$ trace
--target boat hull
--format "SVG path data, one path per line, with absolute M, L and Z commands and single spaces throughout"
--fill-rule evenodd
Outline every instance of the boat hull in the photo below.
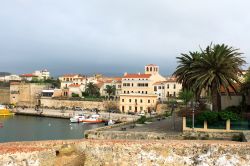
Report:
M 81 122 L 86 123 L 102 123 L 104 121 L 102 120 L 84 120 Z

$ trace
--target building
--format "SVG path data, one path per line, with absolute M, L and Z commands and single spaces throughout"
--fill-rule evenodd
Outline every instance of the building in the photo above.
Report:
M 143 74 L 139 73 L 135 74 L 131 74 L 125 73 L 122 79 L 122 83 L 120 97 L 120 110 L 123 112 L 149 112 L 153 110 L 155 110 L 157 102 L 157 96 L 154 91 L 154 87 L 153 84 L 160 81 L 165 81 L 166 79 L 162 76 L 159 73 L 159 66 L 151 64 L 145 66 L 145 73 Z
M 59 79 L 61 83 L 61 89 L 64 89 L 69 88 L 70 85 L 79 85 L 80 88 L 82 92 L 84 92 L 86 87 L 87 81 L 87 77 L 79 74 L 66 74 L 60 77 L 59 78 Z
M 24 74 L 20 75 L 21 79 L 24 80 L 28 81 L 37 80 L 45 80 L 50 78 L 50 72 L 46 69 L 44 70 L 38 71 L 40 70 L 35 71 L 32 73 Z
M 167 77 L 165 81 L 161 81 L 154 83 L 154 93 L 159 97 L 157 97 L 159 101 L 166 101 L 172 98 L 176 98 L 182 89 L 182 84 L 178 83 L 176 77 Z
M 8 82 L 13 81 L 21 81 L 21 77 L 17 75 L 15 75 L 11 74 L 13 75 L 0 76 L 0 81 Z
M 34 107 L 34 106 L 39 104 L 39 97 L 40 97 L 42 92 L 44 89 L 48 89 L 50 88 L 50 84 L 42 84 L 34 83 L 16 82 L 11 82 L 10 85 L 10 103 L 13 104 L 20 106 L 23 106 Z
M 120 77 L 113 77 L 115 78 L 110 78 L 106 80 L 100 81 L 99 82 L 97 85 L 100 90 L 100 95 L 103 96 L 107 97 L 110 95 L 107 92 L 106 88 L 108 87 L 106 86 L 114 86 L 115 88 L 115 94 L 111 95 L 116 99 L 118 99 L 121 93 L 122 82 L 122 78 Z

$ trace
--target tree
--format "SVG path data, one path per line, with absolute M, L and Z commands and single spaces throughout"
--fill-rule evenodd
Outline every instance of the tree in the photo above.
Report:
M 230 96 L 230 88 L 236 93 L 235 83 L 241 84 L 239 79 L 238 75 L 241 71 L 240 67 L 245 63 L 238 49 L 235 49 L 224 44 L 220 45 L 219 44 L 213 45 L 212 44 L 208 46 L 203 51 L 201 48 L 201 52 L 194 55 L 191 51 L 190 54 L 181 54 L 181 57 L 177 57 L 179 65 L 178 64 L 177 69 L 174 74 L 178 77 L 177 81 L 181 83 L 186 87 L 193 90 L 198 97 L 203 89 L 204 89 L 211 93 L 212 99 L 213 110 L 217 111 L 221 110 L 221 99 L 220 101 L 221 88 L 225 89 L 226 94 Z
M 87 96 L 92 96 L 99 97 L 100 95 L 99 88 L 93 83 L 91 82 L 87 84 L 85 92 L 89 95 Z
M 189 90 L 185 89 L 181 90 L 183 91 L 180 91 L 179 95 L 179 99 L 183 100 L 183 101 L 186 106 L 186 110 L 187 110 L 187 106 L 188 102 L 192 100 L 194 95 L 193 96 L 193 92 Z
M 108 85 L 107 85 L 105 90 L 108 94 L 109 98 L 111 94 L 114 95 L 115 95 L 116 89 L 117 88 L 113 85 L 114 86 Z

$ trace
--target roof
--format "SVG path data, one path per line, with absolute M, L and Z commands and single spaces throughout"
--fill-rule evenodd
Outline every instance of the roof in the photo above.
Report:
M 73 84 L 69 85 L 69 87 L 80 87 L 80 85 L 78 84 Z
M 123 78 L 150 78 L 151 76 L 151 74 L 126 74 L 126 76 L 125 74 Z
M 155 64 L 147 64 L 149 65 L 145 65 L 148 66 L 158 66 Z
M 81 77 L 85 77 L 85 76 L 78 74 L 65 74 L 61 77 L 75 77 L 76 76 Z
M 10 85 L 19 85 L 21 83 L 19 82 L 10 82 Z
M 39 77 L 33 74 L 23 74 L 19 76 L 24 77 Z
M 240 88 L 240 85 L 239 84 L 234 84 L 233 86 L 236 90 L 236 94 L 237 92 Z M 226 93 L 226 91 L 224 87 L 222 86 L 221 85 L 220 92 L 222 93 Z M 235 93 L 232 87 L 227 88 L 229 89 L 229 93 Z

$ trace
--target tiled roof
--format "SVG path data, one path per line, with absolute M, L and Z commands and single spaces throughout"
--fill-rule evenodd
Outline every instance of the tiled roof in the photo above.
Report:
M 151 74 L 127 74 L 122 77 L 124 78 L 150 78 L 151 76 Z
M 38 77 L 36 75 L 32 74 L 23 74 L 19 76 L 23 77 Z
M 148 66 L 158 66 L 155 64 L 147 64 L 149 65 L 145 65 Z
M 236 90 L 236 94 L 237 92 L 240 88 L 240 85 L 239 84 L 235 84 L 233 85 Z M 221 85 L 220 92 L 222 93 L 226 93 L 226 91 L 224 87 L 222 86 Z M 235 93 L 232 87 L 229 87 L 229 93 Z
M 82 85 L 76 84 L 73 84 L 69 85 L 69 87 L 80 87 Z

